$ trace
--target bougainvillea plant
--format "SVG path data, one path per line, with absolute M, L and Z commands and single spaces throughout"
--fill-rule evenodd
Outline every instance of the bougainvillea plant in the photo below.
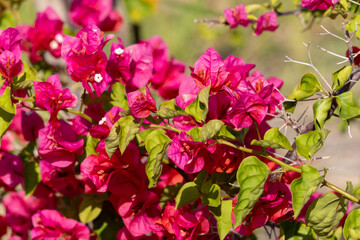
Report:
M 124 19 L 113 7 L 113 1 L 93 0 L 73 0 L 67 17 L 78 27 L 72 32 L 64 24 L 54 9 L 50 8 L 38 13 L 33 25 L 14 25 L 0 30 L 0 134 L 1 138 L 0 159 L 1 202 L 6 210 L 0 218 L 0 235 L 15 239 L 236 239 L 255 238 L 254 230 L 262 227 L 269 229 L 268 238 L 289 239 L 341 239 L 360 239 L 360 198 L 350 182 L 344 190 L 327 181 L 326 172 L 312 166 L 314 155 L 323 145 L 330 131 L 326 127 L 327 119 L 338 118 L 348 122 L 360 116 L 360 108 L 356 106 L 352 88 L 360 78 L 358 48 L 360 17 L 360 3 L 356 0 L 293 0 L 293 12 L 282 12 L 282 0 L 264 0 L 263 4 L 241 4 L 225 9 L 220 19 L 201 21 L 232 28 L 251 27 L 259 37 L 265 31 L 275 32 L 279 27 L 277 17 L 296 15 L 307 24 L 312 24 L 314 19 L 338 17 L 342 21 L 343 35 L 334 35 L 323 26 L 324 34 L 332 36 L 348 47 L 340 69 L 332 74 L 332 85 L 312 63 L 309 46 L 309 62 L 300 62 L 287 57 L 286 61 L 306 65 L 313 71 L 298 77 L 299 81 L 287 98 L 280 91 L 283 81 L 276 77 L 265 76 L 252 64 L 247 63 L 239 56 L 222 56 L 213 48 L 207 49 L 190 67 L 190 74 L 185 73 L 186 65 L 171 56 L 165 42 L 158 35 L 126 46 L 118 36 L 103 32 L 119 30 Z M 313 118 L 304 125 L 292 117 L 298 101 L 313 100 Z M 280 128 L 268 126 L 268 121 L 274 118 L 282 119 L 296 134 L 295 139 L 288 139 Z M 3 18 L 12 16 L 20 1 L 1 1 Z M 49 57 L 62 59 L 62 69 L 53 67 Z

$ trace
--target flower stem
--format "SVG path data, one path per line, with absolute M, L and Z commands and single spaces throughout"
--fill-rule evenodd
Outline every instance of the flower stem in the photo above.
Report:
M 262 151 L 258 151 L 244 147 L 240 146 L 238 146 L 232 143 L 222 139 L 218 139 L 217 142 L 237 149 L 244 152 L 253 154 L 264 157 L 278 164 L 286 171 L 291 171 L 299 173 L 302 173 L 301 169 L 297 167 L 292 166 L 283 162 L 267 153 Z M 359 199 L 336 186 L 331 183 L 325 180 L 324 179 L 323 184 L 333 190 L 345 197 L 349 200 L 356 203 L 360 204 L 360 199 Z
M 35 102 L 35 99 L 33 97 L 29 98 L 25 98 L 14 96 L 13 95 L 13 99 L 23 102 L 26 101 L 31 102 Z
M 169 130 L 179 133 L 183 132 L 182 131 L 173 127 L 169 126 L 170 125 L 164 126 L 159 125 L 151 124 L 148 126 L 151 128 L 157 128 Z
M 64 109 L 65 112 L 71 113 L 79 116 L 82 117 L 87 120 L 93 123 L 94 122 L 92 118 L 84 113 L 82 113 L 82 112 L 70 109 Z

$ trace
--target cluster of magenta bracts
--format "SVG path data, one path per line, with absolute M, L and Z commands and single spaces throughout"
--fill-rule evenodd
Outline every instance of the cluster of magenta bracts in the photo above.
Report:
M 235 8 L 230 9 L 230 8 L 224 10 L 224 15 L 226 22 L 230 27 L 232 29 L 238 27 L 240 24 L 244 27 L 248 27 L 252 22 L 255 35 L 260 35 L 264 31 L 269 31 L 273 32 L 278 28 L 277 17 L 277 13 L 274 11 L 267 12 L 254 19 L 254 16 L 251 18 L 248 17 L 248 13 L 246 10 L 246 5 L 242 4 L 238 4 Z M 316 10 L 326 10 L 335 5 L 339 0 L 301 0 L 301 7 L 305 9 Z
M 51 118 L 45 123 L 35 111 L 19 106 L 15 117 L 8 131 L 2 139 L 0 157 L 0 183 L 8 192 L 3 201 L 7 214 L 0 219 L 0 234 L 4 234 L 8 225 L 12 230 L 12 239 L 27 239 L 31 229 L 31 239 L 42 239 L 47 236 L 62 237 L 66 239 L 89 239 L 96 234 L 85 225 L 72 219 L 67 219 L 56 209 L 61 196 L 72 198 L 83 193 L 92 194 L 108 193 L 111 204 L 124 223 L 117 235 L 118 239 L 172 239 L 208 239 L 209 234 L 216 234 L 216 221 L 206 206 L 199 201 L 176 210 L 174 199 L 161 207 L 160 200 L 164 187 L 186 182 L 176 170 L 165 165 L 156 187 L 149 189 L 145 166 L 148 154 L 140 149 L 134 139 L 122 154 L 119 149 L 110 157 L 106 154 L 105 141 L 113 126 L 120 118 L 121 107 L 114 106 L 107 113 L 100 104 L 89 104 L 84 112 L 94 120 L 95 124 L 79 116 L 72 119 L 58 119 L 59 111 L 76 106 L 78 99 L 69 89 L 63 89 L 58 75 L 53 75 L 43 82 L 34 81 L 35 103 L 37 107 L 48 112 Z M 229 56 L 224 61 L 214 49 L 208 49 L 191 68 L 191 76 L 185 75 L 185 64 L 170 58 L 166 44 L 158 36 L 124 48 L 121 38 L 112 44 L 109 58 L 102 49 L 113 36 L 104 36 L 103 30 L 112 30 L 118 28 L 121 16 L 108 9 L 109 2 L 103 6 L 99 3 L 91 8 L 100 10 L 90 18 L 82 4 L 88 5 L 87 1 L 74 1 L 70 15 L 74 23 L 84 26 L 75 37 L 65 35 L 62 30 L 63 24 L 54 11 L 49 8 L 38 14 L 34 27 L 20 26 L 18 30 L 11 28 L 0 31 L 0 72 L 5 81 L 1 91 L 12 84 L 12 79 L 22 73 L 21 48 L 28 53 L 32 62 L 40 61 L 44 50 L 56 57 L 62 57 L 66 64 L 68 73 L 74 81 L 80 82 L 93 99 L 107 91 L 111 92 L 113 83 L 120 82 L 126 87 L 128 105 L 135 120 L 147 122 L 146 118 L 157 111 L 156 103 L 150 92 L 149 87 L 164 99 L 175 99 L 176 104 L 184 109 L 196 99 L 201 89 L 210 88 L 209 109 L 205 123 L 217 118 L 233 129 L 249 128 L 244 144 L 250 147 L 250 142 L 257 137 L 257 127 L 262 136 L 269 127 L 266 122 L 282 105 L 283 98 L 279 91 L 283 81 L 274 77 L 266 78 L 258 71 L 251 72 L 255 65 L 247 64 L 239 57 Z M 247 154 L 209 139 L 204 142 L 196 141 L 185 132 L 202 124 L 189 114 L 163 121 L 182 132 L 166 131 L 172 141 L 167 150 L 168 159 L 192 179 L 203 169 L 209 173 L 234 173 Z M 241 235 L 248 235 L 268 221 L 278 223 L 293 216 L 289 184 L 300 175 L 284 174 L 279 180 L 269 179 L 265 185 L 265 191 L 241 226 L 236 229 Z M 16 186 L 24 183 L 23 164 L 19 157 L 11 153 L 15 137 L 21 143 L 38 141 L 39 147 L 35 157 L 40 167 L 41 181 L 32 195 L 26 199 L 23 191 L 14 191 Z M 225 10 L 226 19 L 232 27 L 249 25 L 244 6 L 240 5 L 233 10 Z M 259 17 L 255 33 L 259 34 L 265 30 L 276 30 L 276 13 L 271 12 Z M 80 164 L 79 159 L 83 153 L 86 134 L 98 141 L 93 154 L 88 155 Z M 277 168 L 276 164 L 262 159 L 272 171 Z M 74 170 L 80 165 L 80 171 Z M 301 216 L 296 220 L 305 220 Z

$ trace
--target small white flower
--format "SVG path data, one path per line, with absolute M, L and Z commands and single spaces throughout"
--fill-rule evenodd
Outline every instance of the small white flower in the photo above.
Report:
M 55 35 L 55 40 L 59 43 L 61 44 L 62 42 L 63 44 L 64 38 L 62 35 L 62 34 L 59 33 Z
M 58 48 L 59 46 L 58 42 L 57 42 L 54 40 L 52 40 L 49 44 L 50 48 L 53 50 Z
M 124 50 L 123 49 L 119 47 L 120 48 L 116 48 L 114 52 L 115 52 L 116 55 L 120 55 L 124 53 Z
M 102 123 L 106 122 L 106 117 L 104 117 L 99 121 L 99 125 L 104 124 Z
M 103 79 L 104 78 L 100 75 L 102 74 L 95 74 L 94 79 L 97 83 L 100 83 Z
M 92 30 L 93 32 L 97 32 L 97 29 L 93 28 Z

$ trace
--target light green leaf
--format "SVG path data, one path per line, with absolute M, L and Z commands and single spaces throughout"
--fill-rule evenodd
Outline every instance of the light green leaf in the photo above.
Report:
M 339 1 L 341 5 L 341 7 L 342 5 L 344 9 L 347 10 L 348 8 L 348 4 L 347 0 L 341 0 Z
M 200 137 L 201 129 L 203 128 L 199 127 L 194 127 L 185 133 L 188 134 L 186 135 L 193 137 L 191 138 L 195 141 L 201 141 L 201 135 Z
M 217 136 L 221 129 L 225 124 L 223 121 L 219 120 L 211 120 L 203 126 L 201 130 L 200 135 L 201 141 L 205 142 L 208 139 L 210 139 L 216 136 Z
M 24 185 L 26 196 L 27 197 L 33 194 L 38 184 L 41 180 L 41 177 L 39 165 L 37 162 L 28 162 L 26 163 L 25 163 L 23 171 L 24 173 Z
M 119 139 L 119 144 L 120 152 L 123 154 L 130 142 L 133 140 L 140 129 L 140 124 L 136 122 L 134 118 L 131 116 L 125 116 L 127 117 L 119 118 L 118 122 L 120 126 Z
M 353 210 L 347 217 L 345 222 L 343 232 L 345 240 L 355 240 L 360 239 L 360 208 Z
M 159 201 L 161 209 L 163 209 L 167 203 L 167 202 L 172 201 L 175 199 L 178 193 L 182 186 L 182 183 L 178 183 L 174 185 L 168 185 L 164 188 Z
M 326 119 L 327 119 L 328 113 L 331 107 L 332 103 L 332 98 L 327 98 L 325 99 L 320 99 L 315 102 L 313 106 L 314 117 L 315 123 L 315 129 L 319 130 L 322 129 Z
M 324 179 L 324 177 L 320 175 L 319 171 L 315 168 L 307 164 L 301 166 L 302 174 L 300 178 L 294 180 L 291 184 L 290 189 L 292 193 L 292 198 L 294 215 L 294 219 L 296 219 L 304 206 L 310 198 L 311 196 L 317 189 Z
M 96 219 L 100 214 L 102 210 L 103 202 L 107 200 L 108 198 L 108 194 L 106 193 L 104 194 L 86 194 L 85 193 L 84 198 L 80 204 L 79 209 L 79 217 L 81 222 L 86 224 Z
M 107 155 L 108 153 L 108 155 L 110 159 L 119 146 L 119 140 L 120 126 L 119 122 L 116 122 L 113 126 L 108 136 L 105 140 L 105 148 Z
M 25 61 L 23 64 L 23 70 L 21 74 L 13 79 L 13 84 L 12 84 L 14 89 L 20 89 L 31 88 L 33 85 L 33 81 L 42 81 L 36 76 L 37 72 L 34 68 L 31 68 Z
M 318 238 L 317 237 L 314 231 L 310 228 L 305 225 L 302 221 L 298 222 L 295 222 L 283 221 L 281 222 L 280 223 L 280 235 L 281 235 L 280 239 L 287 240 L 315 240 Z
M 0 97 L 0 140 L 10 125 L 16 113 L 16 108 L 15 104 L 12 104 L 11 97 L 11 89 L 10 87 L 6 87 L 3 93 Z
M 96 154 L 95 150 L 97 146 L 100 141 L 100 139 L 94 138 L 89 134 L 88 134 L 86 139 L 86 143 L 85 148 L 86 157 L 90 155 L 97 155 L 97 152 Z M 117 144 L 116 145 L 117 147 Z M 115 149 L 116 151 L 116 148 Z
M 324 129 L 322 130 L 317 130 L 309 132 L 305 134 L 300 135 L 295 138 L 297 154 L 306 158 L 307 159 L 311 159 L 314 154 L 322 147 L 327 136 L 330 132 L 330 130 Z
M 198 122 L 205 122 L 208 112 L 208 102 L 210 94 L 210 86 L 208 86 L 200 91 L 195 101 L 194 101 L 187 106 L 185 110 L 188 114 L 192 115 Z
M 226 236 L 232 227 L 231 212 L 232 214 L 232 200 L 222 200 L 221 203 L 220 211 L 219 212 L 215 217 L 217 221 L 217 227 L 220 240 L 223 240 Z
M 137 134 L 136 133 L 136 137 L 139 147 L 144 146 L 147 136 L 153 131 L 155 130 L 151 128 L 147 128 L 149 129 L 146 129 L 142 131 Z
M 312 228 L 319 237 L 327 236 L 330 232 L 336 228 L 340 222 L 341 219 L 345 216 L 347 208 L 348 200 L 341 196 L 339 196 L 331 192 L 330 192 L 325 194 L 325 195 L 321 197 L 316 199 L 309 207 L 306 213 L 305 220 L 308 226 Z
M 284 148 L 282 149 L 293 150 L 293 149 L 288 139 L 280 132 L 278 128 L 271 128 L 265 133 L 264 138 L 263 140 L 255 140 L 257 139 L 252 140 L 251 144 L 254 145 L 261 146 L 265 148 L 271 147 L 271 148 L 275 149 Z
M 345 82 L 349 79 L 353 69 L 352 66 L 345 66 L 343 67 L 337 71 L 333 73 L 332 72 L 333 80 L 333 84 L 332 86 L 333 90 L 338 90 L 344 86 Z
M 261 162 L 257 157 L 252 156 L 244 159 L 241 164 L 237 172 L 237 180 L 240 187 L 240 193 L 239 191 L 237 202 L 234 209 L 235 219 L 235 228 L 239 226 L 251 211 L 259 198 L 262 194 L 264 190 L 264 186 L 267 179 L 271 172 L 270 171 L 265 163 Z
M 178 209 L 198 199 L 200 195 L 200 191 L 198 186 L 196 183 L 192 182 L 187 182 L 189 183 L 184 184 L 180 190 L 179 191 L 175 199 L 176 205 L 176 209 Z
M 131 21 L 135 23 L 138 23 L 153 12 L 157 6 L 157 1 L 141 0 L 125 0 L 125 5 L 129 13 Z
M 110 103 L 114 106 L 117 106 L 121 108 L 126 110 L 130 108 L 129 107 L 127 100 L 125 87 L 122 83 L 118 82 L 117 82 L 112 85 L 112 91 L 110 96 L 112 100 Z
M 187 114 L 183 109 L 175 104 L 175 99 L 173 99 L 169 101 L 165 101 L 160 104 L 159 107 L 158 112 L 157 110 L 156 115 L 164 119 L 169 119 Z
M 339 115 L 341 119 L 346 120 L 357 117 L 360 115 L 360 108 L 355 106 L 353 98 L 353 92 L 349 91 L 336 96 L 336 100 L 338 105 L 337 109 L 339 109 Z
M 151 132 L 147 137 L 145 143 L 145 147 L 149 155 L 148 160 L 146 164 L 145 170 L 149 180 L 148 188 L 152 187 L 156 185 L 159 177 L 160 177 L 162 170 L 162 159 L 166 152 L 168 146 L 171 142 L 171 139 L 166 135 L 164 130 L 157 129 Z
M 356 15 L 356 17 L 350 21 L 351 22 L 346 25 L 346 30 L 347 30 L 351 32 L 355 32 L 355 36 L 358 38 L 360 38 L 360 33 L 358 25 L 359 27 L 360 25 L 360 16 L 358 15 Z
M 319 82 L 316 77 L 313 73 L 307 73 L 302 76 L 300 83 L 295 87 L 295 89 L 289 94 L 290 95 L 286 98 L 298 101 L 305 99 L 312 96 L 313 95 L 317 92 L 321 90 L 322 88 Z M 296 105 L 296 102 L 284 102 L 284 104 L 286 111 L 288 111 L 293 112 Z

